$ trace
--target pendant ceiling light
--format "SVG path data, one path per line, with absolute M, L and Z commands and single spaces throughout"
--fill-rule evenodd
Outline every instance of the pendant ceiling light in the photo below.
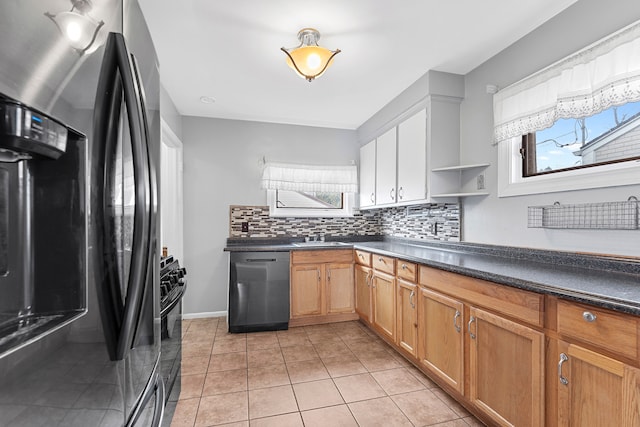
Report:
M 339 49 L 332 51 L 318 45 L 320 34 L 318 30 L 311 28 L 305 28 L 300 30 L 297 36 L 300 42 L 298 46 L 293 48 L 287 49 L 283 47 L 281 49 L 287 56 L 287 64 L 301 77 L 310 82 L 316 78 L 322 75 L 331 64 L 334 56 L 341 52 Z
M 81 55 L 86 54 L 94 44 L 96 40 L 100 28 L 104 25 L 103 21 L 97 21 L 88 15 L 92 8 L 92 4 L 90 0 L 71 0 L 72 6 L 70 11 L 59 13 L 55 15 L 46 11 L 45 15 L 52 20 L 71 46 Z

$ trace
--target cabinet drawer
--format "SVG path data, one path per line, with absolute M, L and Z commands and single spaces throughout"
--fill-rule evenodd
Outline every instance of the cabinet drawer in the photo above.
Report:
M 355 260 L 356 263 L 362 265 L 369 267 L 371 267 L 371 253 L 359 250 L 354 250 L 354 254 Z
M 506 286 L 483 280 L 420 265 L 419 270 L 419 281 L 420 285 L 463 300 L 477 306 L 489 308 L 538 327 L 543 327 L 544 299 L 543 295 Z
M 413 263 L 401 260 L 397 260 L 396 265 L 396 276 L 405 280 L 412 282 L 417 282 L 417 265 Z
M 349 263 L 353 262 L 353 251 L 350 249 L 339 249 L 335 250 L 332 249 L 328 250 L 307 250 L 291 251 L 291 264 L 316 263 Z
M 608 350 L 633 359 L 638 359 L 638 317 L 616 313 L 606 310 L 562 300 L 558 300 L 557 311 L 558 333 L 565 336 L 570 337 L 596 345 Z
M 395 259 L 391 257 L 388 257 L 376 254 L 372 255 L 373 262 L 372 260 L 373 267 L 377 270 L 385 272 L 391 274 L 395 274 Z

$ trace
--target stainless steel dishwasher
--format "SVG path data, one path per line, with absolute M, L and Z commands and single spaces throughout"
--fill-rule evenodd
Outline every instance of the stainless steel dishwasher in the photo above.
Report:
M 229 307 L 228 315 L 229 332 L 234 333 L 279 330 L 288 329 L 290 300 L 289 270 L 290 252 L 231 252 L 230 257 Z

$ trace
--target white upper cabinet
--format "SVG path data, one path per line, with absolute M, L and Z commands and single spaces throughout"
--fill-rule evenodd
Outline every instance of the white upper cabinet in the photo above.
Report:
M 455 201 L 468 194 L 462 192 L 475 183 L 467 180 L 479 180 L 471 174 L 482 169 L 476 167 L 460 166 L 460 104 L 464 95 L 464 80 L 462 76 L 439 72 L 430 71 L 425 77 L 426 93 L 422 99 L 384 124 L 380 124 L 377 128 L 387 130 L 361 149 L 360 208 L 386 207 L 438 202 Z M 371 172 L 375 175 L 375 189 L 371 187 Z M 370 152 L 375 144 L 375 156 Z M 375 202 L 370 198 L 373 191 Z
M 394 127 L 378 137 L 376 141 L 376 206 L 395 204 L 397 192 L 396 182 L 397 148 L 397 132 L 395 127 Z
M 397 162 L 397 202 L 401 204 L 414 201 L 427 199 L 427 157 L 426 153 L 427 145 L 427 119 L 426 110 L 423 109 L 398 125 Z
M 359 193 L 359 205 L 362 209 L 375 206 L 376 198 L 376 141 L 374 140 L 360 148 Z

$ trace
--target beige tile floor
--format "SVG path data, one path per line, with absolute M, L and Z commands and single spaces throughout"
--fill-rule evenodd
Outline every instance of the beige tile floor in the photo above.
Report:
M 293 328 L 286 331 L 239 334 L 228 334 L 224 318 L 184 320 L 182 372 L 182 389 L 171 427 L 232 426 L 275 426 L 279 427 L 298 426 L 429 426 L 452 427 L 482 426 L 482 424 L 391 348 L 357 321 Z

